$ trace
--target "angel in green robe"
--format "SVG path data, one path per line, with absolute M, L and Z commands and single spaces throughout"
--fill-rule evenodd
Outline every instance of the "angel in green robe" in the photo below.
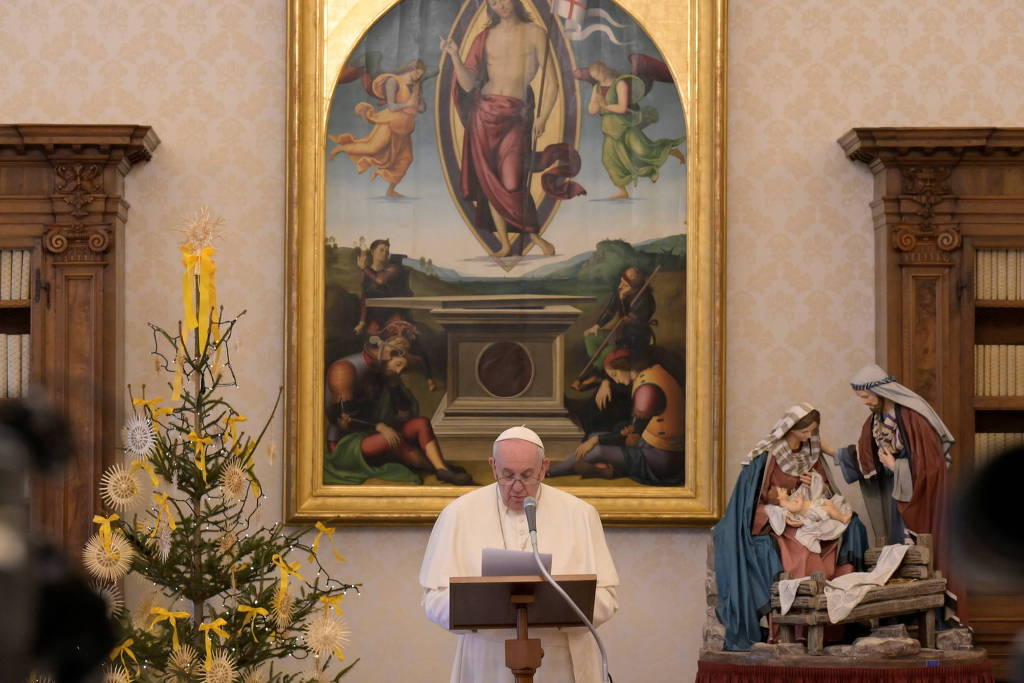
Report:
M 627 187 L 644 177 L 656 182 L 661 167 L 671 155 L 684 164 L 685 157 L 679 146 L 685 141 L 685 137 L 651 140 L 643 130 L 657 121 L 659 116 L 655 107 L 640 107 L 639 103 L 648 92 L 654 80 L 672 80 L 650 75 L 650 71 L 664 65 L 657 60 L 643 55 L 630 55 L 634 74 L 621 74 L 599 61 L 593 62 L 586 71 L 594 85 L 588 108 L 589 114 L 601 116 L 601 126 L 604 137 L 602 160 L 612 182 L 620 191 L 609 199 L 626 199 L 630 197 Z

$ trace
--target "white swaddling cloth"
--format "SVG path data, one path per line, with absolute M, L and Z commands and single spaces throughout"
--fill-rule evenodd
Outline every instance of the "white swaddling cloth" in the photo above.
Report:
M 843 534 L 849 524 L 830 517 L 823 506 L 824 502 L 830 500 L 836 509 L 845 516 L 851 513 L 851 509 L 847 501 L 840 495 L 833 495 L 830 499 L 824 497 L 825 486 L 823 478 L 818 472 L 811 472 L 811 485 L 801 485 L 792 495 L 801 495 L 812 504 L 802 513 L 798 514 L 790 512 L 778 505 L 766 505 L 765 509 L 771 526 L 775 534 L 782 535 L 787 524 L 787 518 L 804 523 L 797 528 L 796 540 L 813 553 L 821 553 L 821 542 L 837 539 Z

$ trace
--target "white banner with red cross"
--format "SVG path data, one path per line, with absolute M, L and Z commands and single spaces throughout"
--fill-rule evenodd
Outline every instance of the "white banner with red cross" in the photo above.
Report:
M 626 28 L 627 24 L 616 22 L 606 10 L 599 8 L 588 8 L 588 0 L 552 0 L 554 13 L 564 18 L 565 30 L 567 36 L 574 41 L 583 40 L 596 32 L 603 33 L 613 43 L 617 45 L 626 45 L 617 38 L 612 28 Z M 587 18 L 598 20 L 584 27 L 584 23 Z

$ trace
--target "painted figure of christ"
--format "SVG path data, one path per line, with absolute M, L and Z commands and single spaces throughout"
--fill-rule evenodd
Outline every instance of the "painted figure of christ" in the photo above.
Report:
M 441 50 L 451 58 L 454 70 L 453 97 L 465 130 L 462 154 L 460 193 L 476 205 L 475 225 L 478 230 L 493 231 L 499 245 L 493 256 L 504 257 L 513 252 L 509 232 L 524 232 L 545 255 L 554 254 L 554 246 L 541 236 L 536 205 L 530 193 L 530 173 L 547 170 L 552 164 L 578 167 L 579 157 L 575 150 L 564 144 L 550 145 L 542 154 L 534 155 L 534 143 L 543 133 L 558 96 L 557 74 L 550 55 L 546 55 L 548 38 L 544 29 L 533 21 L 520 0 L 486 0 L 490 24 L 475 39 L 464 61 L 453 40 L 441 39 Z M 583 188 L 573 182 L 564 182 L 564 171 L 562 183 L 544 183 L 546 193 L 564 199 L 584 193 Z M 546 71 L 541 80 L 538 109 L 530 83 L 542 69 Z

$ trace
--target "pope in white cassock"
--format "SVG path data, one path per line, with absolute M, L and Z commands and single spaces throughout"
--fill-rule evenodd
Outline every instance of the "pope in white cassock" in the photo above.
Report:
M 442 511 L 433 528 L 418 579 L 425 591 L 423 603 L 428 618 L 446 630 L 449 625 L 449 577 L 481 576 L 481 551 L 486 547 L 530 551 L 531 547 L 523 502 L 531 495 L 537 500 L 537 531 L 539 552 L 552 554 L 551 574 L 597 574 L 597 586 L 593 620 L 595 627 L 608 620 L 618 609 L 616 593 L 618 577 L 605 540 L 599 515 L 593 506 L 559 489 L 541 484 L 549 466 L 540 437 L 527 427 L 513 427 L 500 434 L 494 443 L 490 465 L 497 481 L 457 498 Z M 587 628 L 530 628 L 530 637 L 541 638 L 544 656 L 534 680 L 538 683 L 601 683 L 601 663 L 597 646 Z M 451 683 L 493 683 L 513 679 L 506 666 L 504 640 L 516 637 L 513 628 L 460 632 L 451 675 Z

